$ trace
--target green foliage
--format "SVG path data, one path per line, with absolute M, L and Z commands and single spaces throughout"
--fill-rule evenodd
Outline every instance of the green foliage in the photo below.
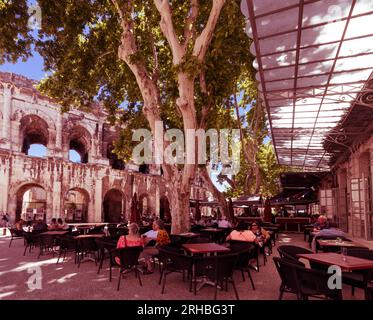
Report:
M 5 19 L 1 25 L 3 33 L 0 42 L 0 50 L 3 59 L 14 61 L 18 57 L 28 57 L 30 53 L 30 45 L 34 44 L 36 49 L 44 59 L 45 69 L 50 75 L 40 83 L 39 89 L 59 102 L 65 110 L 72 106 L 89 110 L 94 102 L 101 102 L 108 112 L 108 119 L 112 124 L 125 125 L 120 140 L 117 144 L 116 153 L 121 157 L 128 159 L 132 146 L 129 142 L 133 129 L 148 127 L 142 112 L 143 104 L 142 97 L 135 78 L 128 66 L 118 56 L 118 49 L 121 44 L 122 28 L 119 13 L 111 0 L 62 0 L 56 1 L 42 0 L 38 1 L 42 11 L 42 27 L 34 39 L 27 28 L 27 10 L 26 1 L 17 0 L 0 7 Z M 161 108 L 160 113 L 166 127 L 183 128 L 183 122 L 175 101 L 179 95 L 176 79 L 176 73 L 181 70 L 186 71 L 191 77 L 195 77 L 195 102 L 198 121 L 202 118 L 202 109 L 210 104 L 205 128 L 237 128 L 231 101 L 231 97 L 239 82 L 239 90 L 244 92 L 241 105 L 246 105 L 256 98 L 254 71 L 251 66 L 253 58 L 249 51 L 250 41 L 245 32 L 245 19 L 240 11 L 240 0 L 227 0 L 220 15 L 205 61 L 201 63 L 191 55 L 192 47 L 188 46 L 188 53 L 180 65 L 173 67 L 172 54 L 159 25 L 160 17 L 153 0 L 131 0 L 135 8 L 131 14 L 132 28 L 140 51 L 130 59 L 143 62 L 149 74 L 156 77 L 160 95 Z M 190 1 L 170 1 L 172 8 L 172 19 L 179 40 L 184 41 L 184 27 L 190 8 Z M 205 26 L 212 6 L 212 1 L 200 1 L 199 13 L 194 24 L 197 37 Z M 13 20 L 17 13 L 21 17 L 11 29 L 6 26 Z M 203 90 L 200 75 L 204 75 L 207 93 Z M 15 40 L 18 34 L 25 39 L 23 43 Z M 129 1 L 118 1 L 120 7 L 127 5 Z

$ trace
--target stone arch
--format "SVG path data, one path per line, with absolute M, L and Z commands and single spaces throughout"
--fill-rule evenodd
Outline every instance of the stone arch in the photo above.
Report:
M 118 157 L 113 151 L 115 147 L 114 144 L 116 139 L 113 137 L 112 137 L 106 141 L 104 146 L 103 155 L 105 158 L 109 159 L 109 163 L 112 168 L 118 170 L 123 170 L 125 169 L 125 165 L 124 161 L 118 158 Z
M 28 116 L 36 116 L 41 118 L 48 124 L 48 128 L 51 130 L 56 130 L 55 121 L 54 119 L 53 119 L 45 112 L 40 108 L 36 109 L 30 109 L 25 106 L 20 107 L 22 108 L 18 108 L 13 112 L 11 120 L 16 121 L 20 121 L 23 117 Z
M 48 147 L 49 142 L 50 138 L 49 126 L 47 122 L 42 118 L 38 115 L 33 114 L 29 114 L 24 116 L 20 119 L 19 130 L 19 135 L 20 135 L 19 139 L 21 146 L 21 152 L 27 154 L 29 149 L 32 144 L 40 144 L 46 147 Z
M 90 201 L 90 196 L 88 191 L 83 188 L 78 187 L 74 187 L 67 190 L 65 194 L 63 199 L 64 203 L 64 210 L 65 220 L 69 222 L 88 222 L 88 209 Z
M 125 214 L 126 204 L 126 198 L 122 191 L 115 188 L 111 188 L 113 189 L 108 190 L 105 195 L 103 200 L 104 222 L 117 223 L 122 222 Z
M 81 162 L 84 163 L 88 163 L 89 154 L 91 150 L 92 144 L 92 137 L 88 130 L 84 127 L 79 125 L 76 125 L 69 130 L 69 134 L 67 140 L 68 149 L 71 150 L 75 150 L 81 157 Z
M 36 182 L 25 182 L 18 187 L 15 192 L 9 194 L 14 194 L 15 212 L 15 221 L 22 219 L 20 218 L 27 220 L 28 217 L 30 217 L 34 220 L 41 218 L 46 221 L 47 199 L 48 189 L 41 184 Z M 25 200 L 25 193 L 30 191 L 28 196 L 29 198 Z M 42 190 L 42 192 L 39 191 Z
M 151 212 L 150 198 L 148 194 L 147 193 L 143 193 L 139 196 L 138 201 L 138 203 L 140 215 L 146 215 L 151 213 L 150 210 Z

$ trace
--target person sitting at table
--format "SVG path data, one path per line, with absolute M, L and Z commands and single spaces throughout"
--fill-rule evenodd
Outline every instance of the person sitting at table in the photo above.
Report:
M 58 230 L 58 225 L 57 220 L 56 218 L 52 218 L 51 221 L 51 222 L 48 227 L 48 230 L 53 231 Z
M 330 227 L 329 224 L 327 217 L 323 215 L 320 215 L 317 220 L 317 221 L 314 225 L 314 232 L 316 232 L 324 229 L 328 229 Z
M 256 238 L 255 241 L 260 247 L 263 247 L 266 242 L 270 240 L 270 234 L 265 229 L 260 226 L 259 226 L 257 222 L 253 222 L 250 227 L 251 232 L 252 231 Z
M 119 239 L 117 243 L 117 248 L 135 247 L 138 246 L 144 247 L 144 240 L 140 235 L 139 230 L 140 230 L 139 226 L 135 223 L 131 223 L 128 227 L 128 235 L 122 235 Z M 120 260 L 118 256 L 115 259 L 118 265 L 119 263 L 120 265 Z
M 58 218 L 57 223 L 57 230 L 66 230 L 70 227 L 60 218 Z
M 147 232 L 143 235 L 145 246 L 143 253 L 142 251 L 142 256 L 145 260 L 144 274 L 150 274 L 154 272 L 153 270 L 152 257 L 158 253 L 158 247 L 167 245 L 171 242 L 169 236 L 167 232 L 164 228 L 163 220 L 159 219 L 154 221 L 152 227 L 153 229 Z M 155 240 L 155 246 L 146 246 L 153 240 Z
M 48 229 L 48 225 L 41 219 L 39 219 L 33 226 L 33 231 L 41 231 L 41 232 L 49 230 Z
M 256 237 L 252 231 L 247 229 L 246 223 L 242 221 L 240 221 L 237 226 L 236 229 L 237 230 L 234 230 L 227 236 L 226 241 L 231 241 L 229 240 L 237 241 L 254 242 L 256 239 Z
M 15 223 L 15 229 L 19 231 L 22 231 L 24 226 L 25 226 L 26 222 L 22 219 L 21 219 Z
M 218 228 L 230 228 L 232 227 L 231 223 L 227 220 L 226 216 L 223 216 L 221 220 L 218 221 Z
M 343 240 L 348 239 L 348 238 L 345 232 L 338 228 L 334 227 L 329 227 L 331 228 L 325 228 L 316 233 L 316 234 L 313 238 L 311 245 L 312 250 L 317 253 L 317 240 L 320 239 L 334 239 L 339 238 Z

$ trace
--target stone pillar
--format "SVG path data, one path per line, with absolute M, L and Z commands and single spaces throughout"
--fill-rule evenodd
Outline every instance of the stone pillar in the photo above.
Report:
M 48 224 L 52 218 L 55 217 L 53 210 L 53 190 L 46 190 L 46 220 Z
M 63 127 L 62 129 L 63 123 L 63 117 L 60 111 L 57 111 L 56 131 L 56 135 L 55 152 L 55 156 L 58 157 L 63 157 L 62 142 L 62 133 Z
M 10 160 L 9 158 L 4 156 L 5 157 L 0 157 L 0 191 L 1 189 L 0 196 L 0 211 L 7 212 L 11 215 L 9 211 L 8 204 L 9 189 L 10 167 Z M 14 221 L 15 215 L 11 217 L 13 222 Z
M 11 124 L 12 102 L 12 86 L 8 84 L 4 84 L 3 87 L 3 107 L 2 136 L 3 146 L 7 149 L 11 149 Z
M 62 206 L 61 202 L 61 198 L 62 186 L 61 181 L 55 180 L 53 183 L 53 196 L 52 200 L 53 200 L 52 204 L 52 208 L 53 216 L 57 218 L 59 218 L 63 216 L 62 212 L 61 211 Z
M 95 193 L 94 191 L 95 196 L 93 200 L 92 198 L 93 207 L 94 206 L 93 210 L 93 214 L 91 218 L 94 221 L 88 221 L 91 222 L 100 222 L 103 220 L 102 217 L 102 201 L 103 203 L 102 194 L 102 179 L 97 179 L 95 182 Z

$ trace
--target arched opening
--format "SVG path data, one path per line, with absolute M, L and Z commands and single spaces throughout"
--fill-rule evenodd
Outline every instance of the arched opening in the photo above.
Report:
M 122 222 L 122 214 L 125 210 L 124 206 L 123 195 L 119 190 L 115 189 L 110 189 L 106 194 L 104 198 L 103 204 L 104 216 L 104 221 L 106 222 L 113 223 L 117 223 Z
M 141 216 L 146 216 L 150 214 L 150 206 L 149 199 L 147 194 L 141 194 L 139 198 L 139 211 Z
M 91 136 L 88 131 L 84 128 L 79 126 L 72 129 L 69 138 L 69 160 L 73 162 L 84 163 L 88 163 L 88 159 L 89 151 L 91 143 Z
M 47 155 L 47 147 L 49 138 L 48 125 L 46 121 L 36 115 L 27 115 L 21 119 L 20 124 L 20 129 L 22 145 L 22 152 L 30 156 L 43 157 Z
M 21 218 L 25 220 L 30 220 L 30 219 L 35 221 L 41 219 L 46 220 L 46 193 L 45 189 L 41 186 L 37 184 L 30 183 L 23 186 L 17 191 L 16 196 L 16 221 L 20 220 Z
M 148 164 L 141 164 L 139 167 L 139 172 L 144 174 L 148 174 L 150 173 L 150 169 Z
M 170 206 L 168 198 L 166 196 L 162 196 L 160 199 L 160 218 L 163 220 L 167 221 L 171 220 L 171 217 Z
M 83 189 L 78 188 L 74 188 L 69 190 L 66 194 L 65 199 L 64 211 L 65 215 L 65 220 L 68 222 L 87 222 L 88 214 L 89 195 L 87 191 Z
M 106 156 L 109 160 L 110 166 L 114 169 L 120 170 L 124 170 L 125 168 L 125 164 L 123 160 L 119 159 L 117 155 L 113 152 L 114 148 L 115 148 L 113 142 L 108 145 L 107 150 Z

